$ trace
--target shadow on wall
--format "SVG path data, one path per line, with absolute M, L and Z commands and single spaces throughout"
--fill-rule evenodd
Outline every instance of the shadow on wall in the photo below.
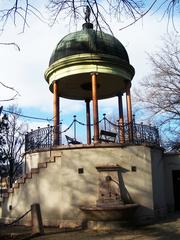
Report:
M 122 173 L 125 173 L 129 171 L 129 170 L 122 168 L 120 168 L 122 169 L 118 171 L 119 187 L 121 194 L 123 200 L 125 204 L 130 204 L 134 203 L 125 185 L 123 178 Z
M 100 196 L 98 183 L 99 179 L 99 172 L 96 171 L 96 164 L 106 165 L 118 166 L 119 170 L 114 171 L 106 170 L 105 172 L 101 171 L 102 178 L 104 181 L 107 176 L 111 176 L 114 181 L 105 182 L 104 186 L 113 185 L 112 192 L 103 188 L 102 195 L 104 190 L 106 195 L 102 196 L 105 200 L 105 201 L 114 199 L 119 201 L 119 195 L 121 195 L 122 199 L 125 204 L 132 204 L 136 202 L 142 206 L 136 210 L 136 214 L 140 219 L 142 213 L 146 219 L 153 215 L 153 209 L 151 209 L 151 200 L 148 202 L 151 197 L 152 190 L 151 186 L 146 187 L 151 182 L 149 177 L 151 173 L 149 170 L 149 162 L 147 167 L 146 160 L 149 161 L 147 148 L 143 146 L 135 147 L 131 147 L 116 149 L 116 148 L 108 150 L 110 148 L 95 148 L 90 150 L 86 149 L 67 149 L 62 155 L 61 164 L 58 164 L 59 159 L 54 163 L 50 163 L 47 168 L 40 170 L 41 180 L 37 174 L 36 182 L 34 179 L 33 189 L 30 188 L 29 183 L 24 185 L 25 186 L 23 195 L 19 194 L 18 199 L 13 207 L 17 207 L 17 215 L 21 215 L 22 211 L 21 210 L 28 199 L 32 198 L 32 190 L 36 196 L 36 201 L 42 203 L 42 215 L 47 218 L 51 215 L 55 219 L 75 219 L 81 216 L 79 208 L 81 205 L 92 204 L 96 205 L 98 197 Z M 135 173 L 131 172 L 131 166 L 133 162 L 139 164 L 137 167 L 138 171 Z M 78 171 L 83 169 L 82 174 Z M 110 192 L 112 196 L 107 196 Z M 145 198 L 144 202 L 142 202 L 142 198 Z M 136 160 L 131 161 L 134 157 Z M 29 180 L 31 183 L 32 179 Z M 8 205 L 6 207 L 8 210 Z

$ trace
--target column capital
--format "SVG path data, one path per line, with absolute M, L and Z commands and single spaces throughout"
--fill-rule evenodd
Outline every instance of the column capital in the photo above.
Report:
M 117 97 L 122 96 L 123 96 L 124 93 L 121 91 L 117 93 L 116 96 L 119 96 Z
M 126 90 L 131 88 L 131 81 L 126 81 L 125 86 L 126 84 Z
M 96 75 L 97 77 L 98 73 L 99 72 L 91 72 L 90 75 L 93 76 L 91 75 Z
M 88 103 L 92 100 L 90 99 L 85 99 L 85 102 Z
M 54 85 L 54 83 L 57 84 L 58 84 L 58 80 L 54 80 L 53 83 Z

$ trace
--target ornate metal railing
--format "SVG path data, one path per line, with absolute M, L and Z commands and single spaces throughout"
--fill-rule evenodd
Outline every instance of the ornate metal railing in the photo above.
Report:
M 136 123 L 135 124 L 135 118 L 131 124 L 125 123 L 123 126 L 118 124 L 120 123 L 117 120 L 117 124 L 114 123 L 107 119 L 104 114 L 103 122 L 104 121 L 102 128 L 105 130 L 109 130 L 117 133 L 116 143 L 120 143 L 121 142 L 120 137 L 122 129 L 124 133 L 124 142 L 127 143 L 132 143 L 136 144 L 147 143 L 157 145 L 159 146 L 160 144 L 159 133 L 158 128 L 154 127 L 150 125 L 145 125 L 141 122 L 140 124 Z M 130 139 L 129 134 L 130 128 L 132 132 L 132 139 Z
M 33 131 L 33 130 L 25 135 L 25 149 L 26 151 L 32 149 L 30 150 L 42 148 L 47 148 L 53 146 L 53 126 L 48 125 L 47 127 L 42 128 L 38 128 L 38 129 Z
M 99 122 L 101 129 L 108 131 L 115 132 L 116 134 L 116 139 L 115 143 L 122 143 L 120 137 L 122 129 L 123 129 L 124 144 L 125 143 L 141 144 L 144 143 L 151 144 L 159 146 L 160 144 L 158 129 L 150 125 L 138 124 L 134 121 L 130 124 L 124 123 L 126 124 L 120 126 L 118 121 L 116 125 L 115 123 L 108 120 L 104 114 L 102 119 Z M 26 134 L 25 139 L 25 150 L 27 151 L 31 150 L 40 149 L 50 148 L 58 144 L 54 144 L 54 132 L 57 130 L 52 126 L 48 125 L 48 126 L 43 128 L 39 128 Z M 66 134 L 71 135 L 72 138 L 76 140 L 78 131 L 78 125 L 86 127 L 87 125 L 77 120 L 75 115 L 74 118 L 70 125 L 64 130 L 62 130 L 62 124 L 59 125 L 59 145 L 62 145 L 66 141 L 64 137 Z M 131 128 L 131 139 L 129 136 L 129 132 Z M 82 137 L 82 128 L 80 131 Z M 91 123 L 91 128 L 93 125 Z M 83 131 L 85 134 L 85 129 Z

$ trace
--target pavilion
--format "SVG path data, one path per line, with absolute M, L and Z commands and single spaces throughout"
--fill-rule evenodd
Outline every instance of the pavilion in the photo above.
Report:
M 25 159 L 25 167 L 24 174 L 3 197 L 1 207 L 2 211 L 1 222 L 9 222 L 25 213 L 33 203 L 39 203 L 42 211 L 43 224 L 48 226 L 73 227 L 84 226 L 84 222 L 89 227 L 97 228 L 100 222 L 102 226 L 107 221 L 111 222 L 111 227 L 116 226 L 118 220 L 132 220 L 137 223 L 147 222 L 157 217 L 166 215 L 167 211 L 180 208 L 178 204 L 178 196 L 174 193 L 171 174 L 180 167 L 176 165 L 178 156 L 174 155 L 170 156 L 166 155 L 160 146 L 158 130 L 154 127 L 136 123 L 133 117 L 131 102 L 131 82 L 135 73 L 134 69 L 130 64 L 129 58 L 126 50 L 119 40 L 109 34 L 93 29 L 93 24 L 88 21 L 83 24 L 82 30 L 69 34 L 59 41 L 52 54 L 49 62 L 49 66 L 45 73 L 45 78 L 54 97 L 53 112 L 54 125 L 32 131 L 26 134 Z M 61 97 L 75 100 L 84 100 L 86 107 L 86 129 L 87 143 L 80 143 L 75 136 L 67 136 L 68 144 L 62 144 L 62 133 L 60 119 L 60 107 L 59 103 Z M 117 96 L 119 120 L 117 124 L 113 123 L 118 130 L 113 132 L 106 128 L 99 130 L 99 113 L 98 100 Z M 126 97 L 127 122 L 125 122 L 122 98 L 124 93 Z M 21 223 L 31 224 L 31 218 L 28 214 Z M 90 101 L 92 101 L 93 111 L 93 116 L 90 116 Z M 75 116 L 70 128 L 78 122 Z M 174 172 L 174 176 L 177 180 L 180 173 Z M 104 123 L 109 120 L 104 116 Z M 90 131 L 93 126 L 93 133 Z

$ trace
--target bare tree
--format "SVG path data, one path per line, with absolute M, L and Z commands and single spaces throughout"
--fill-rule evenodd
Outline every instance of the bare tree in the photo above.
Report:
M 94 24 L 100 29 L 104 24 L 109 27 L 108 23 L 106 20 L 106 15 L 109 15 L 115 17 L 119 20 L 124 16 L 128 17 L 132 21 L 123 27 L 123 29 L 133 24 L 139 20 L 150 12 L 153 13 L 157 11 L 161 11 L 163 17 L 167 17 L 169 25 L 170 21 L 174 27 L 174 15 L 178 13 L 180 4 L 179 0 L 154 0 L 150 1 L 140 0 L 114 0 L 116 1 L 108 0 L 86 0 L 82 1 L 72 0 L 45 0 L 44 3 L 50 14 L 50 24 L 53 25 L 57 21 L 59 17 L 65 16 L 67 18 L 76 20 L 84 18 L 83 10 L 87 5 L 91 12 L 92 16 L 91 21 L 96 23 Z M 38 8 L 38 4 L 33 1 L 29 0 L 11 0 L 5 3 L 1 3 L 0 8 L 0 15 L 1 31 L 3 31 L 9 19 L 11 19 L 15 25 L 20 22 L 22 23 L 22 31 L 24 31 L 25 27 L 28 26 L 28 17 L 30 14 L 35 16 L 42 20 L 45 19 Z
M 22 32 L 24 32 L 26 26 L 30 26 L 28 24 L 28 17 L 30 14 L 36 16 L 36 17 L 41 19 L 42 15 L 41 13 L 36 6 L 35 2 L 30 0 L 11 0 L 7 2 L 7 0 L 5 3 L 1 2 L 0 7 L 0 21 L 1 25 L 0 31 L 4 31 L 4 29 L 9 20 L 11 20 L 14 24 L 16 26 L 18 22 L 18 24 L 22 24 Z
M 27 126 L 26 126 L 22 123 L 19 121 L 19 117 L 20 111 L 17 106 L 13 105 L 8 108 L 8 112 L 12 112 L 8 114 L 8 127 L 4 130 L 3 135 L 4 143 L 1 147 L 1 154 L 0 163 L 1 169 L 4 169 L 9 179 L 9 186 L 12 187 L 13 182 L 22 174 L 23 160 L 24 156 L 23 154 L 24 150 L 25 134 L 27 130 Z
M 143 103 L 143 107 L 149 112 L 151 117 L 158 122 L 159 125 L 163 134 L 162 137 L 165 143 L 169 145 L 169 144 L 180 148 L 180 141 L 179 143 L 180 135 L 180 35 L 172 36 L 168 35 L 167 37 L 163 39 L 163 45 L 161 49 L 157 52 L 152 55 L 149 54 L 149 59 L 152 66 L 152 73 L 141 81 L 140 85 L 136 91 L 136 95 L 137 101 Z
M 124 27 L 120 29 L 120 30 L 128 27 L 141 19 L 150 12 L 154 14 L 157 10 L 162 12 L 162 17 L 167 17 L 168 21 L 168 25 L 171 22 L 175 29 L 174 18 L 175 13 L 179 11 L 180 4 L 178 0 L 163 0 L 165 1 L 156 0 L 150 1 L 150 4 L 147 3 L 147 1 L 121 0 L 112 1 L 106 0 L 102 1 L 98 0 L 91 0 L 79 1 L 73 0 L 68 1 L 54 0 L 49 0 L 47 7 L 51 14 L 52 25 L 57 21 L 58 17 L 64 13 L 66 17 L 68 17 L 75 20 L 83 18 L 82 12 L 82 8 L 85 8 L 86 5 L 90 8 L 92 15 L 91 21 L 95 22 L 96 26 L 101 29 L 102 26 L 109 26 L 105 16 L 109 15 L 114 17 L 120 20 L 124 16 L 129 19 L 130 19 L 130 23 L 125 25 Z

